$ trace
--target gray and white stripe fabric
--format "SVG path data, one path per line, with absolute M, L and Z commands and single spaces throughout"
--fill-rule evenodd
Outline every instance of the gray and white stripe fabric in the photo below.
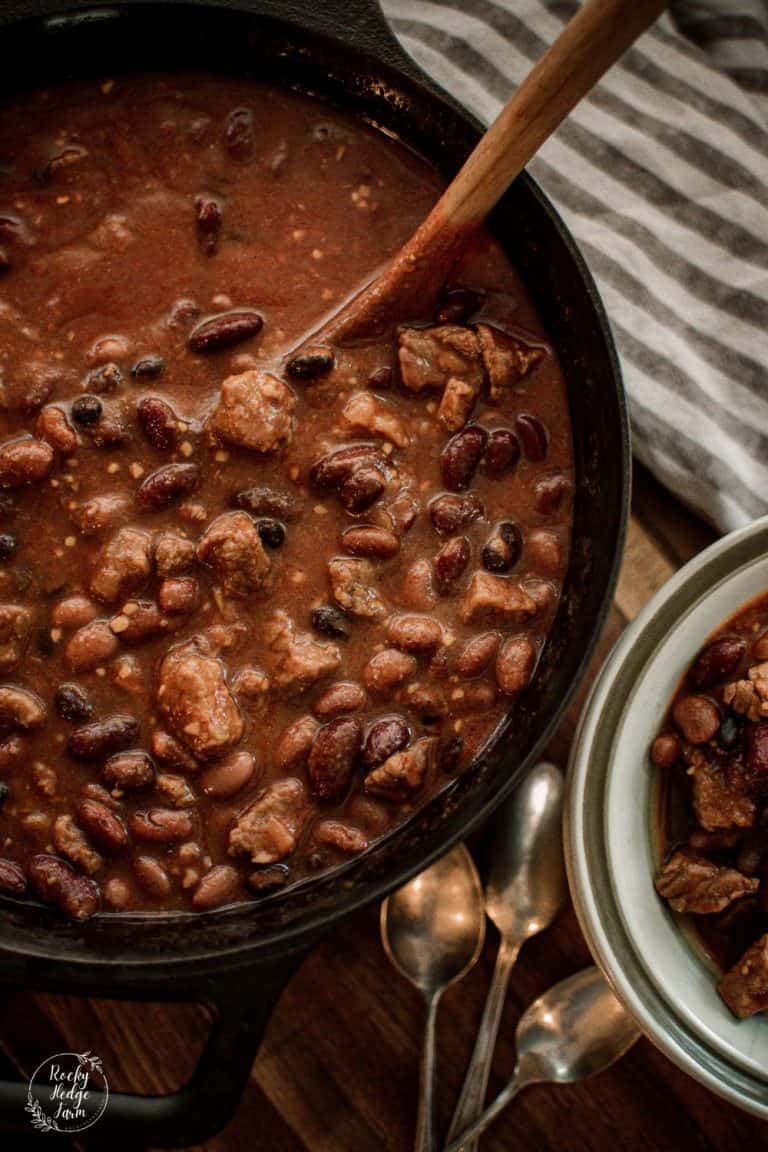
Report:
M 669 12 L 636 44 L 546 144 L 530 168 L 571 228 L 599 285 L 617 341 L 630 402 L 635 454 L 671 491 L 723 532 L 768 512 L 768 0 L 673 0 Z M 577 0 L 383 0 L 383 8 L 402 44 L 430 75 L 485 122 L 492 121 L 515 87 L 577 8 Z

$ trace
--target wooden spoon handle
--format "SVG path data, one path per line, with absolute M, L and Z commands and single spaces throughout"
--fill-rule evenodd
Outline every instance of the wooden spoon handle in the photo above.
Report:
M 568 114 L 637 38 L 666 9 L 666 0 L 587 0 L 530 72 L 474 150 L 433 211 L 441 226 L 462 231 L 481 223 L 511 183 Z

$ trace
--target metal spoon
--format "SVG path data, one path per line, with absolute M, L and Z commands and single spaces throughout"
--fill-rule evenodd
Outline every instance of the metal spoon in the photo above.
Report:
M 480 1115 L 483 1107 L 496 1040 L 510 976 L 522 944 L 550 924 L 566 900 L 568 889 L 564 865 L 561 832 L 564 784 L 562 772 L 551 763 L 541 762 L 530 773 L 498 813 L 491 830 L 489 856 L 491 864 L 485 895 L 486 912 L 499 931 L 501 937 L 494 971 L 474 1049 L 448 1135 L 451 1141 Z M 475 1152 L 475 1141 L 466 1145 L 468 1152 Z
M 519 1021 L 516 1036 L 518 1059 L 512 1079 L 478 1120 L 446 1146 L 445 1152 L 459 1152 L 469 1146 L 496 1118 L 523 1088 L 537 1082 L 566 1083 L 592 1076 L 606 1069 L 623 1055 L 641 1035 L 640 1030 L 613 994 L 597 967 L 589 967 L 555 985 L 530 1005 Z
M 392 964 L 423 993 L 428 1008 L 422 1050 L 415 1152 L 434 1152 L 433 1103 L 436 1011 L 443 990 L 466 974 L 476 962 L 482 950 L 485 932 L 482 889 L 477 871 L 467 850 L 460 845 L 385 900 L 381 909 L 381 932 L 384 949 Z

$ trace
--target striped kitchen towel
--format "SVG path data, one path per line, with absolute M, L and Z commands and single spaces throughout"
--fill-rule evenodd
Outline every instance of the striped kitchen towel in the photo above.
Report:
M 669 12 L 635 46 L 546 144 L 530 169 L 558 207 L 577 240 L 598 283 L 615 334 L 629 396 L 636 456 L 673 492 L 723 532 L 768 512 L 768 0 L 672 0 Z M 383 0 L 383 8 L 403 46 L 437 81 L 487 123 L 494 118 L 514 88 L 577 8 L 576 0 Z

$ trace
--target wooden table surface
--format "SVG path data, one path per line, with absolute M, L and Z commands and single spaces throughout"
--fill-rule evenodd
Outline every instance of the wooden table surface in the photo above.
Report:
M 287 987 L 272 1020 L 239 1110 L 229 1127 L 203 1147 L 209 1152 L 404 1152 L 412 1146 L 422 1009 L 418 995 L 390 968 L 381 951 L 376 907 L 346 922 L 309 957 Z M 556 1088 L 542 1086 L 528 1090 L 483 1138 L 483 1152 L 607 1152 L 616 1148 L 662 1152 L 737 1152 L 768 1145 L 768 1127 L 704 1090 L 643 1039 L 617 1066 L 586 1084 Z M 5 1005 L 1 1035 L 6 1052 L 27 1076 L 43 1057 L 65 1049 L 92 1050 L 102 1057 L 112 1089 L 164 1093 L 182 1084 L 193 1067 L 207 1031 L 207 1015 L 200 1006 L 151 1006 L 21 994 Z M 672 499 L 642 470 L 636 471 L 632 519 L 616 598 L 593 671 L 624 626 L 677 567 L 710 542 L 713 534 Z M 570 907 L 552 928 L 525 946 L 514 974 L 497 1049 L 491 1088 L 502 1086 L 514 1067 L 514 1030 L 520 1011 L 546 988 L 591 960 Z M 456 1099 L 488 984 L 496 946 L 494 932 L 489 931 L 483 957 L 468 977 L 445 995 L 439 1020 L 438 1121 L 443 1134 Z M 586 683 L 551 745 L 551 758 L 564 764 Z

